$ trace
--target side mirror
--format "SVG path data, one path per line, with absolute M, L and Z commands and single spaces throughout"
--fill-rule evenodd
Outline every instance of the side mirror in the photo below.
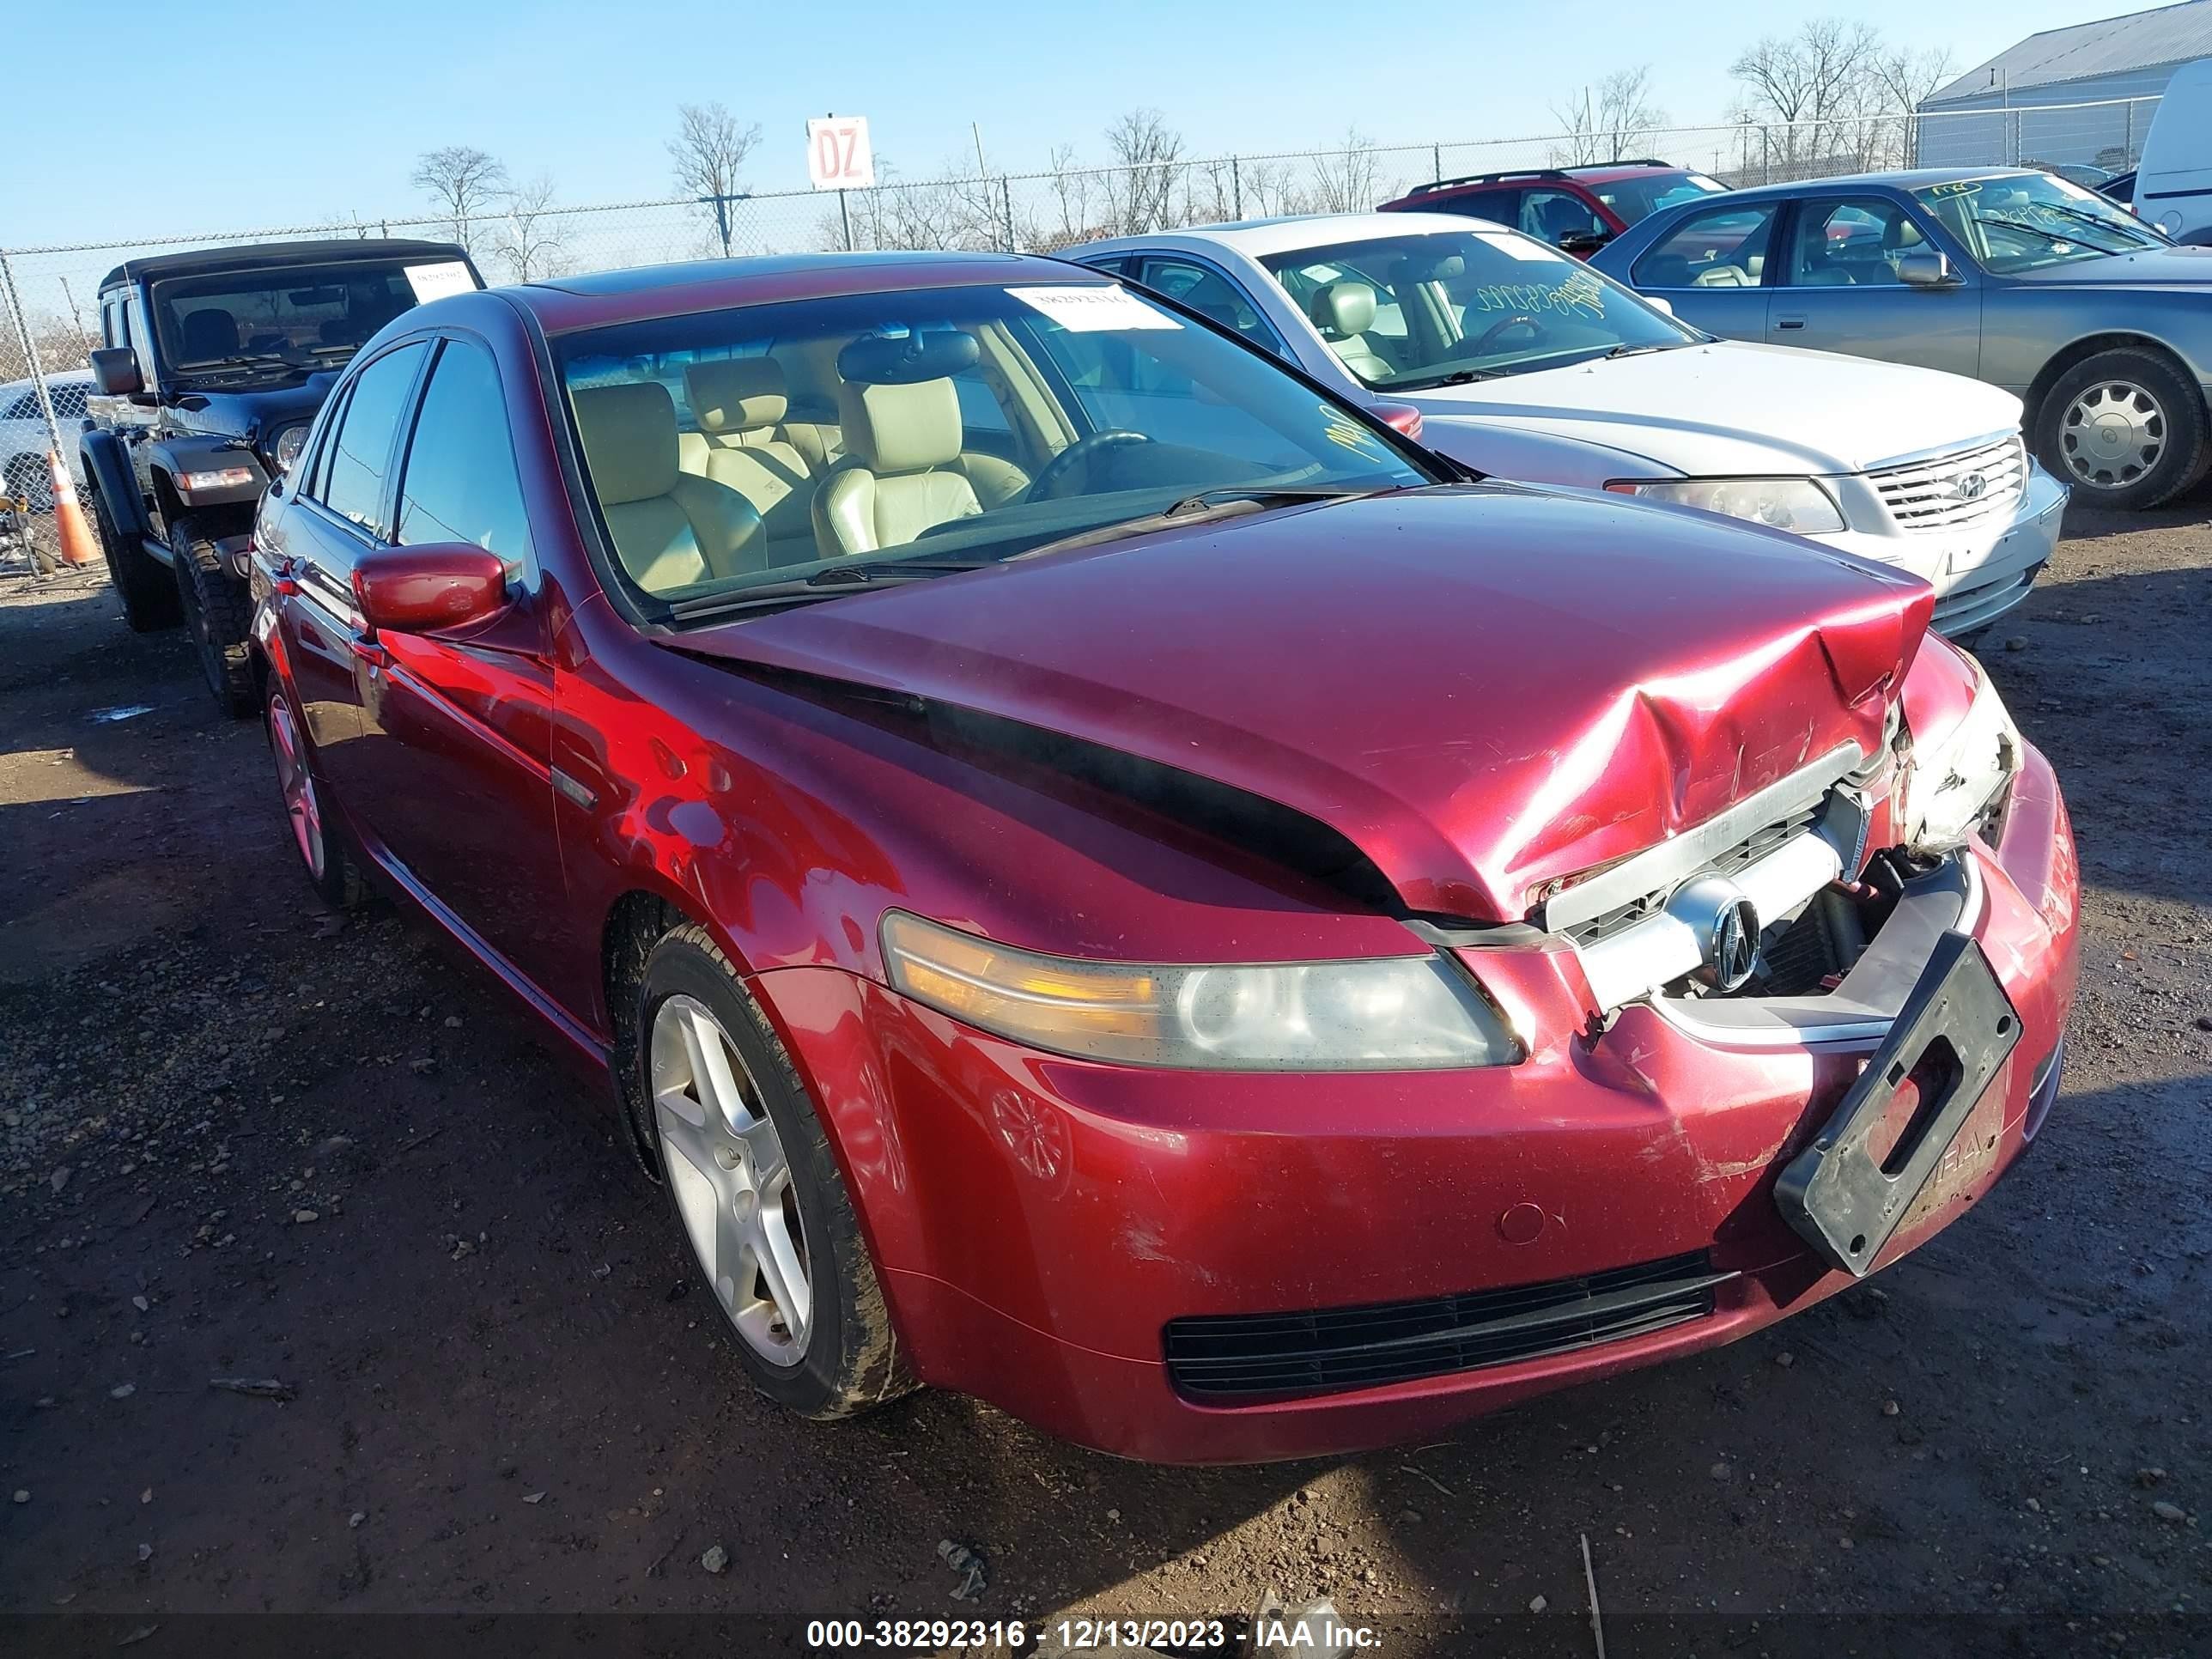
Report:
M 1578 258 L 1586 257 L 1601 248 L 1612 239 L 1610 234 L 1588 232 L 1569 232 L 1559 236 L 1556 244 L 1562 251 Z
M 1647 305 L 1670 318 L 1674 318 L 1677 314 L 1670 301 L 1662 297 L 1645 294 L 1643 297 Z
M 506 567 L 500 556 L 468 543 L 451 543 L 382 549 L 360 557 L 352 574 L 353 593 L 365 619 L 374 630 L 412 634 L 459 628 L 495 616 L 507 603 Z
M 111 396 L 129 396 L 144 391 L 143 375 L 134 350 L 127 346 L 95 348 L 88 354 L 95 385 L 100 392 Z
M 1370 403 L 1370 412 L 1384 423 L 1410 440 L 1419 441 L 1424 422 L 1422 411 L 1411 404 L 1386 401 Z
M 1895 268 L 1899 280 L 1909 285 L 1933 288 L 1950 286 L 1957 282 L 1946 255 L 1933 249 L 1919 249 L 1903 252 L 1899 256 Z

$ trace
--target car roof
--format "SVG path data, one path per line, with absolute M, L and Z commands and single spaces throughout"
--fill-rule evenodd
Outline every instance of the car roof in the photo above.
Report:
M 82 383 L 89 386 L 94 378 L 88 370 L 56 372 L 44 377 L 48 386 Z M 35 383 L 33 380 L 27 378 L 0 383 L 0 397 L 9 397 L 30 390 Z
M 785 255 L 700 260 L 555 278 L 495 290 L 532 313 L 547 333 L 753 305 L 863 294 L 1013 282 L 1096 283 L 1104 280 L 1095 271 L 1048 257 L 990 252 L 859 252 Z
M 1466 230 L 1474 219 L 1463 214 L 1394 211 L 1287 216 L 1241 221 L 1103 240 L 1069 250 L 1071 255 L 1103 254 L 1127 249 L 1224 246 L 1253 258 L 1323 246 L 1416 234 Z
M 1793 196 L 1815 190 L 1826 191 L 1841 186 L 1878 186 L 1911 191 L 1942 184 L 2037 174 L 2039 169 L 2009 167 L 1984 167 L 1894 170 L 1821 177 L 1796 182 L 1747 187 L 1727 193 L 1735 199 L 1765 199 Z M 1704 204 L 1719 204 L 1720 197 L 1701 198 Z
M 153 280 L 172 276 L 292 264 L 309 264 L 382 258 L 434 256 L 447 259 L 466 259 L 466 252 L 455 243 L 410 239 L 325 238 L 289 241 L 226 245 L 129 260 L 111 270 L 100 283 L 101 291 L 127 281 Z

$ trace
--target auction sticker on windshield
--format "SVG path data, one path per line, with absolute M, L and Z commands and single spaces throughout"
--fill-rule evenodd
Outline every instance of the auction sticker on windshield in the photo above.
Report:
M 455 294 L 475 291 L 476 285 L 465 264 L 459 261 L 445 261 L 434 264 L 406 266 L 405 275 L 417 303 L 424 303 Z
M 1075 332 L 1178 329 L 1182 325 L 1177 319 L 1149 305 L 1119 286 L 1088 286 L 1063 288 L 1025 287 L 1007 289 L 1008 294 Z

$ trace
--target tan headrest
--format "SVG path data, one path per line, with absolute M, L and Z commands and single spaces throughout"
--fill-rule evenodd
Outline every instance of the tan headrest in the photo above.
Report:
M 680 452 L 673 402 L 666 388 L 654 380 L 577 389 L 572 395 L 586 463 L 603 507 L 667 495 L 678 481 Z
M 701 361 L 686 366 L 684 374 L 687 398 L 701 430 L 713 434 L 774 426 L 784 419 L 788 405 L 786 376 L 781 365 L 770 357 Z
M 880 474 L 904 472 L 948 465 L 961 454 L 964 434 L 954 381 L 946 377 L 906 384 L 872 384 L 848 381 L 839 389 L 839 410 L 847 453 L 872 471 Z
M 1368 283 L 1342 279 L 1316 291 L 1310 304 L 1310 316 L 1319 327 L 1334 332 L 1340 338 L 1364 332 L 1373 325 L 1376 311 L 1376 290 Z

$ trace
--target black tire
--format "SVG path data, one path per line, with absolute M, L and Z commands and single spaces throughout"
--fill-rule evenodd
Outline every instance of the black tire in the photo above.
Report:
M 2203 391 L 2165 354 L 2142 348 L 2121 348 L 2096 354 L 2069 368 L 2054 382 L 2036 411 L 2036 447 L 2047 469 L 2073 489 L 2075 501 L 2115 511 L 2151 508 L 2195 486 L 2212 463 Z M 2135 422 L 2151 443 L 2118 459 L 2099 455 L 2088 439 L 2097 410 L 2110 410 L 2109 419 Z
M 776 1365 L 756 1353 L 733 1321 L 726 1320 L 732 1342 L 756 1388 L 783 1407 L 817 1421 L 850 1417 L 886 1402 L 915 1388 L 876 1273 L 823 1124 L 789 1054 L 707 930 L 687 923 L 662 936 L 647 957 L 637 993 L 635 1079 L 671 1210 L 683 1230 L 651 1104 L 651 1035 L 662 1003 L 679 994 L 707 1006 L 750 1073 L 787 1158 L 805 1242 L 805 1262 L 814 1310 L 803 1358 L 794 1365 Z
M 145 634 L 173 627 L 184 619 L 175 577 L 137 543 L 118 530 L 97 483 L 88 484 L 84 495 L 94 533 L 100 544 L 124 620 L 132 631 Z
M 264 728 L 277 771 L 279 790 L 295 848 L 310 884 L 327 905 L 342 911 L 360 908 L 369 896 L 368 887 L 342 829 L 325 816 L 319 779 L 316 776 L 312 750 L 281 674 L 270 672 L 262 702 Z M 292 766 L 299 768 L 297 778 L 304 786 L 304 802 L 295 795 Z
M 170 548 L 182 614 L 206 681 L 219 706 L 230 719 L 252 716 L 262 705 L 249 644 L 252 602 L 246 585 L 223 568 L 220 552 L 198 520 L 188 515 L 178 518 L 170 526 Z

